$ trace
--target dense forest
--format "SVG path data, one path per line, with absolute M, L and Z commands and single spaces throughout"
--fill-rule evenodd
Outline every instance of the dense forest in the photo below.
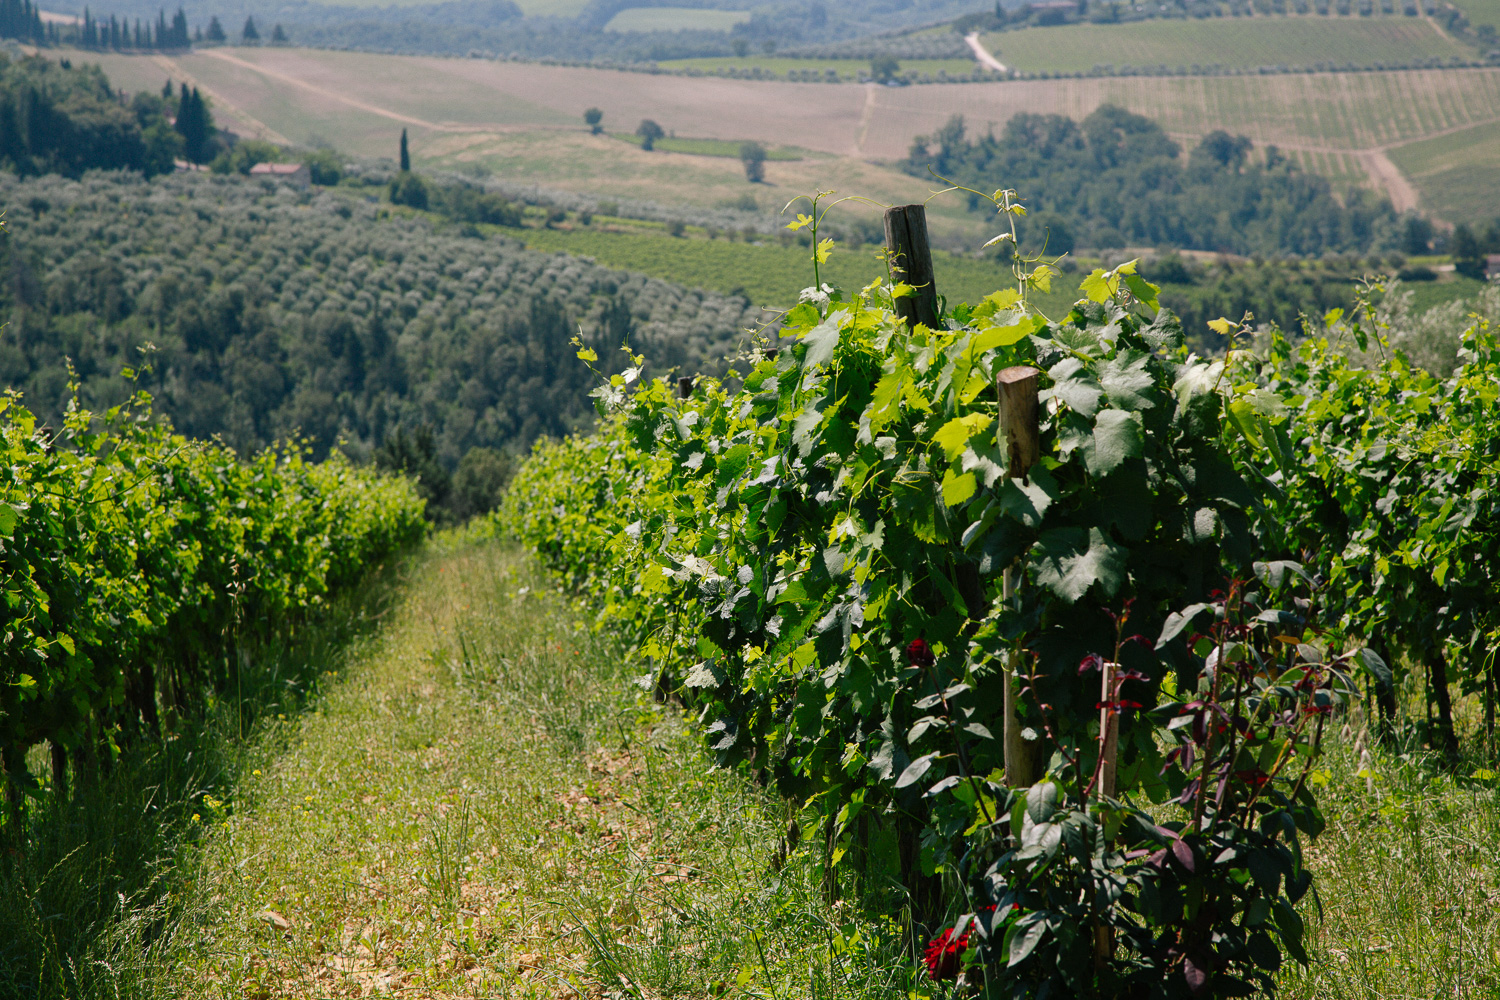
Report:
M 174 159 L 188 151 L 201 160 L 214 155 L 212 120 L 205 103 L 194 89 L 166 95 L 138 94 L 129 106 L 122 104 L 98 66 L 73 67 L 36 57 L 11 61 L 0 56 L 0 168 L 26 174 L 55 172 L 75 176 L 88 169 L 131 169 L 150 175 L 173 170 Z M 173 123 L 184 104 L 188 111 L 177 128 Z
M 1401 241 L 1406 223 L 1388 202 L 1356 188 L 1336 195 L 1326 178 L 1305 173 L 1268 146 L 1263 163 L 1250 160 L 1251 141 L 1216 131 L 1186 155 L 1155 121 L 1107 104 L 1079 122 L 1063 116 L 1025 113 L 1014 116 L 1000 133 L 969 139 L 962 117 L 956 115 L 932 137 L 917 137 L 906 167 L 917 176 L 937 176 L 987 193 L 1001 185 L 1016 189 L 1032 214 L 1025 222 L 1023 238 L 1056 254 L 1075 247 L 1165 246 L 1230 253 L 1314 255 L 1395 248 Z M 975 195 L 970 204 L 975 211 L 993 212 L 989 203 Z
M 569 257 L 527 251 L 511 240 L 369 203 L 352 192 L 304 191 L 235 175 L 176 175 L 150 180 L 124 173 L 24 179 L 0 173 L 0 202 L 7 206 L 8 231 L 0 240 L 0 383 L 19 389 L 44 419 L 58 421 L 70 378 L 80 380 L 84 402 L 99 409 L 123 399 L 132 388 L 119 374 L 124 366 L 147 368 L 141 380 L 179 430 L 193 437 L 219 436 L 243 453 L 295 434 L 307 435 L 320 455 L 341 439 L 355 457 L 370 457 L 400 431 L 414 437 L 425 428 L 438 459 L 451 470 L 473 448 L 524 447 L 538 436 L 563 434 L 589 421 L 591 378 L 569 342 L 578 334 L 603 355 L 627 339 L 656 366 L 716 370 L 739 336 L 761 318 L 744 299 L 694 291 Z

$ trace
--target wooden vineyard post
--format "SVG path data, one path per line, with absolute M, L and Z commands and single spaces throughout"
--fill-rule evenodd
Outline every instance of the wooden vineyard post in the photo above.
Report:
M 1038 370 L 1028 366 L 1014 366 L 1001 371 L 996 379 L 999 408 L 998 436 L 1007 460 L 1006 479 L 1024 479 L 1040 456 L 1040 438 L 1038 408 Z M 1019 671 L 1025 655 L 1020 649 L 1010 652 L 1005 668 L 1003 749 L 1006 784 L 1013 788 L 1029 787 L 1041 778 L 1043 744 L 1039 738 L 1028 740 L 1023 738 L 1017 708 L 1020 691 Z M 1008 604 L 1014 600 L 1019 577 L 1019 566 L 1013 565 L 1003 570 L 1002 599 Z
M 1119 665 L 1106 660 L 1101 670 L 1100 721 L 1101 742 L 1100 747 L 1101 760 L 1098 793 L 1101 798 L 1111 798 L 1115 795 L 1119 721 L 1119 713 L 1114 703 L 1114 681 Z
M 695 386 L 696 378 L 692 376 L 683 376 L 678 379 L 678 393 L 680 399 L 686 399 L 691 397 Z
M 932 260 L 923 205 L 905 205 L 888 209 L 884 216 L 886 245 L 895 281 L 907 283 L 915 289 L 915 294 L 895 300 L 895 311 L 911 329 L 919 323 L 936 330 L 938 323 L 937 298 Z

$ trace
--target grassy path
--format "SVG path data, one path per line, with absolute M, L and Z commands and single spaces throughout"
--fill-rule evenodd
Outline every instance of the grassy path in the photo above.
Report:
M 383 628 L 361 640 L 311 711 L 274 723 L 252 740 L 232 808 L 204 795 L 191 805 L 204 832 L 179 861 L 167 918 L 149 947 L 151 968 L 121 995 L 145 997 L 685 997 L 804 998 L 947 997 L 944 985 L 914 980 L 902 955 L 900 908 L 825 903 L 809 849 L 776 857 L 791 818 L 785 805 L 735 774 L 710 770 L 689 719 L 677 708 L 657 706 L 631 675 L 641 669 L 584 626 L 523 555 L 493 542 L 437 542 L 416 559 Z M 1371 755 L 1346 731 L 1318 773 L 1330 829 L 1310 847 L 1319 893 L 1303 905 L 1314 966 L 1283 968 L 1283 996 L 1302 998 L 1500 996 L 1500 797 L 1490 773 L 1436 775 L 1420 752 Z
M 212 825 L 171 940 L 162 950 L 171 995 L 226 997 L 419 996 L 712 996 L 738 986 L 750 995 L 849 996 L 886 994 L 875 971 L 893 956 L 847 945 L 834 908 L 824 906 L 810 873 L 794 862 L 769 878 L 770 853 L 788 822 L 783 808 L 732 774 L 710 772 L 679 710 L 658 708 L 627 675 L 631 667 L 582 627 L 519 556 L 497 545 L 433 550 L 414 567 L 408 595 L 315 711 L 293 722 L 281 752 L 256 765 L 233 816 L 204 818 Z

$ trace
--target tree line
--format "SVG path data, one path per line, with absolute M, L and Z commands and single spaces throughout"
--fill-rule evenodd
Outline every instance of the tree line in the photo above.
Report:
M 138 92 L 128 103 L 119 98 L 98 66 L 78 66 L 33 56 L 11 62 L 0 56 L 0 168 L 24 175 L 58 173 L 75 177 L 90 169 L 132 169 L 148 177 L 172 171 L 179 156 L 195 163 L 208 163 L 228 147 L 228 139 L 217 131 L 207 99 L 184 83 L 175 91 L 168 80 L 160 93 Z
M 1023 224 L 1021 238 L 1050 253 L 1066 253 L 1077 247 L 1167 246 L 1227 253 L 1314 255 L 1396 249 L 1416 217 L 1397 214 L 1389 201 L 1357 188 L 1335 193 L 1328 179 L 1304 172 L 1272 146 L 1254 160 L 1250 139 L 1216 130 L 1186 155 L 1154 120 L 1106 104 L 1079 122 L 1061 115 L 1025 113 L 1014 116 L 1001 131 L 970 139 L 962 117 L 956 115 L 931 136 L 919 136 L 911 147 L 906 169 L 917 176 L 936 176 L 986 193 L 1000 186 L 1015 188 L 1033 211 Z M 969 201 L 973 211 L 993 211 L 976 193 Z

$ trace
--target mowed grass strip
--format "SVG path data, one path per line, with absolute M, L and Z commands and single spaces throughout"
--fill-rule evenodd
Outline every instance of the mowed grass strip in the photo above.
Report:
M 908 967 L 891 947 L 836 956 L 827 943 L 851 919 L 824 902 L 805 864 L 769 869 L 789 819 L 787 808 L 734 773 L 712 770 L 681 710 L 657 705 L 631 677 L 644 668 L 584 625 L 523 556 L 492 543 L 438 545 L 419 569 L 380 642 L 330 691 L 319 710 L 300 719 L 287 751 L 266 759 L 244 789 L 241 809 L 208 836 L 163 962 L 162 995 L 198 997 L 354 996 L 385 992 L 427 997 L 478 996 L 722 995 L 727 988 L 846 997 L 889 995 Z
M 1119 24 L 1080 24 L 1022 29 L 985 35 L 984 42 L 1001 61 L 1024 72 L 1086 72 L 1099 67 L 1217 67 L 1241 69 L 1269 66 L 1306 67 L 1326 64 L 1359 66 L 1409 64 L 1429 57 L 1473 59 L 1472 50 L 1458 43 L 1424 19 L 1400 17 L 1353 18 L 1303 17 L 1156 19 Z

